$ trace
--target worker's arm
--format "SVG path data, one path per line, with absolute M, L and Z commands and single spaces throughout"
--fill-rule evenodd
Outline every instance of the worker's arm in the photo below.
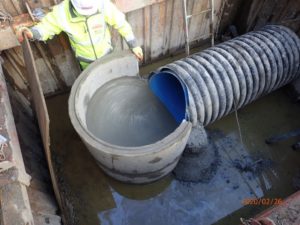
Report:
M 46 15 L 38 24 L 31 28 L 30 29 L 33 35 L 33 39 L 43 41 L 53 38 L 53 36 L 59 34 L 62 30 L 61 25 L 60 27 L 59 14 L 61 10 L 58 8 L 63 6 L 60 5 L 58 5 L 52 8 L 54 9 Z
M 110 25 L 116 29 L 117 29 L 120 34 L 125 40 L 130 48 L 140 61 L 144 60 L 143 59 L 143 54 L 142 50 L 138 44 L 134 35 L 132 29 L 130 25 L 126 20 L 124 13 L 123 13 L 117 9 L 117 8 L 110 0 L 106 0 L 104 4 L 104 11 L 105 21 Z

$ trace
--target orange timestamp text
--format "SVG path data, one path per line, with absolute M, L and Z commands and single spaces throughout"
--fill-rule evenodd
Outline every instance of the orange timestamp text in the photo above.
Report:
M 247 198 L 242 201 L 243 205 L 281 205 L 283 203 L 283 199 L 279 198 Z

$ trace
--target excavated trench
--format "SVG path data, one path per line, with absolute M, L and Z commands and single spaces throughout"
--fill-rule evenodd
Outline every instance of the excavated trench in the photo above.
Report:
M 135 61 L 131 58 L 124 55 L 115 55 L 95 62 L 88 69 L 83 72 L 73 85 L 69 101 L 69 112 L 72 124 L 102 169 L 111 176 L 119 180 L 132 183 L 145 183 L 157 180 L 171 172 L 177 164 L 187 142 L 191 131 L 191 126 L 207 125 L 227 115 L 235 109 L 239 109 L 262 96 L 267 94 L 285 85 L 300 75 L 300 40 L 294 32 L 283 26 L 268 25 L 260 30 L 249 33 L 161 67 L 150 75 L 149 84 L 135 76 Z
M 161 101 L 152 109 L 166 112 L 165 115 L 152 115 L 151 104 L 143 111 L 143 106 L 148 104 L 147 98 L 157 101 L 147 89 L 143 80 L 137 77 L 126 77 L 120 78 L 120 74 L 127 75 L 128 68 L 122 66 L 123 56 L 118 63 L 119 67 L 101 67 L 102 82 L 96 82 L 97 69 L 93 67 L 85 72 L 91 74 L 80 77 L 74 90 L 81 89 L 80 95 L 76 95 L 76 102 L 85 110 L 80 110 L 69 119 L 67 104 L 69 98 L 69 111 L 76 112 L 72 94 L 63 95 L 48 99 L 47 104 L 51 121 L 50 125 L 52 148 L 60 189 L 68 210 L 68 219 L 71 224 L 85 225 L 100 224 L 191 224 L 238 224 L 240 217 L 251 217 L 270 206 L 252 206 L 243 204 L 245 199 L 256 198 L 284 198 L 296 190 L 292 184 L 300 164 L 299 152 L 292 151 L 290 147 L 297 139 L 295 138 L 274 146 L 269 146 L 264 143 L 266 137 L 292 130 L 300 126 L 298 118 L 300 111 L 299 106 L 291 103 L 282 90 L 266 96 L 239 110 L 240 123 L 244 140 L 244 146 L 240 141 L 234 115 L 225 116 L 234 108 L 234 101 L 240 107 L 284 85 L 294 77 L 299 69 L 299 53 L 295 47 L 291 48 L 294 38 L 285 43 L 273 41 L 280 47 L 281 56 L 272 54 L 277 51 L 272 49 L 270 44 L 264 44 L 264 50 L 260 50 L 259 58 L 255 60 L 262 84 L 247 76 L 242 77 L 240 72 L 252 70 L 245 63 L 245 52 L 227 59 L 244 64 L 244 67 L 228 67 L 224 70 L 230 79 L 239 79 L 242 83 L 231 83 L 243 91 L 240 96 L 235 92 L 230 96 L 230 83 L 221 83 L 214 72 L 211 80 L 204 79 L 208 87 L 214 84 L 221 85 L 212 89 L 205 89 L 205 84 L 198 88 L 186 82 L 193 82 L 197 85 L 193 79 L 187 80 L 183 77 L 177 77 L 175 70 L 183 70 L 186 64 L 180 60 L 155 72 L 150 79 L 163 79 L 177 81 L 170 88 L 179 87 L 181 99 L 178 104 L 172 106 L 172 101 L 165 102 L 166 92 L 160 93 L 154 90 L 157 83 L 152 83 L 151 89 Z M 208 126 L 208 134 L 213 145 L 210 149 L 218 152 L 218 168 L 209 178 L 196 183 L 190 182 L 183 182 L 169 173 L 174 167 L 185 146 L 191 127 L 188 121 L 205 121 L 209 123 L 221 117 L 225 117 Z M 173 121 L 174 127 L 161 129 L 166 133 L 160 136 L 156 134 L 127 131 L 125 135 L 128 139 L 136 135 L 148 135 L 157 137 L 158 142 L 147 144 L 147 142 L 137 143 L 133 140 L 116 140 L 111 133 L 106 140 L 102 131 L 88 116 L 93 116 L 96 121 L 102 121 L 108 130 L 113 122 L 117 126 L 110 132 L 118 132 L 120 128 L 141 126 L 150 121 L 140 121 L 136 118 L 151 118 L 158 123 L 165 116 Z M 140 180 L 148 172 L 140 173 L 139 169 L 133 172 L 132 168 L 153 166 L 150 170 L 166 164 L 162 160 L 171 155 L 176 157 L 170 161 L 175 163 L 162 173 L 153 173 L 149 176 Z M 117 109 L 113 117 L 114 106 L 108 109 L 101 107 L 102 102 L 109 102 L 116 96 L 115 105 L 123 105 L 122 109 Z M 125 112 L 123 119 L 127 120 L 133 112 L 125 113 L 129 108 L 139 115 L 131 122 L 114 120 Z M 161 149 L 178 146 L 160 157 L 155 156 L 144 161 L 146 154 L 156 153 L 161 154 Z M 143 182 L 163 178 L 149 184 L 128 184 L 114 180 L 111 176 L 124 180 Z M 114 82 L 125 86 L 120 93 L 111 92 Z M 124 100 L 123 96 L 132 97 L 132 101 L 140 101 L 143 105 Z M 282 59 L 283 70 L 273 62 Z M 206 64 L 203 71 L 214 70 Z M 103 163 L 112 162 L 113 170 Z M 228 70 L 235 71 L 236 68 L 239 73 L 230 74 Z M 134 95 L 121 93 L 126 89 Z M 88 83 L 82 82 L 80 79 L 90 79 Z M 201 106 L 195 99 L 203 99 Z M 219 103 L 219 111 L 212 111 Z M 187 96 L 184 87 L 190 88 Z M 247 44 L 247 49 L 257 50 Z M 118 163 L 120 163 L 120 170 L 116 170 Z M 129 172 L 119 174 L 129 168 Z M 160 65 L 167 65 L 163 60 Z M 110 122 L 105 118 L 112 117 Z M 198 53 L 193 59 L 199 58 Z M 212 66 L 217 69 L 219 64 Z M 87 154 L 88 149 L 93 155 Z M 154 123 L 148 126 L 156 127 Z M 131 71 L 132 76 L 137 73 Z M 132 87 L 128 83 L 137 85 Z M 93 100 L 97 104 L 90 104 Z M 74 118 L 78 119 L 74 125 Z M 191 74 L 195 75 L 193 68 Z M 100 154 L 99 150 L 105 152 Z

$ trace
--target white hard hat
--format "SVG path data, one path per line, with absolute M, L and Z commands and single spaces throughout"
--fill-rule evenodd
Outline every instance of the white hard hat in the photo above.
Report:
M 99 5 L 99 0 L 71 0 L 72 3 L 75 9 L 79 14 L 84 15 L 86 16 L 91 15 L 96 13 Z

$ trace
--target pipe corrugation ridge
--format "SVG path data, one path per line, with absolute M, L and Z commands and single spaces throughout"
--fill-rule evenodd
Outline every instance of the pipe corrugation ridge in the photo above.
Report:
M 300 40 L 296 34 L 288 28 L 278 25 L 268 25 L 258 31 L 254 31 L 207 49 L 203 51 L 162 67 L 158 70 L 174 74 L 182 80 L 187 87 L 190 97 L 188 112 L 190 119 L 194 125 L 199 124 L 207 125 L 228 114 L 234 110 L 236 105 L 237 109 L 242 107 L 258 98 L 271 92 L 285 85 L 300 75 L 300 64 L 299 60 L 300 52 Z

